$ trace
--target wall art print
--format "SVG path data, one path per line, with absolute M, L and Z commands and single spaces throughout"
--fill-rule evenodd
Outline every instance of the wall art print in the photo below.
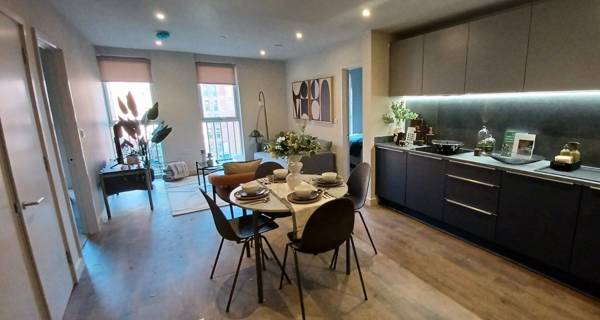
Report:
M 333 123 L 332 86 L 333 77 L 325 77 L 316 79 L 292 82 L 293 115 L 295 119 L 307 118 L 310 120 Z

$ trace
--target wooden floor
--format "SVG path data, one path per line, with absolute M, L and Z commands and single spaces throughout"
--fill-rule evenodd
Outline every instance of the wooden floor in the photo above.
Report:
M 443 233 L 405 216 L 381 207 L 372 207 L 363 211 L 380 252 L 374 256 L 361 224 L 355 227 L 359 257 L 366 281 L 369 300 L 364 302 L 355 264 L 349 277 L 343 272 L 344 258 L 341 253 L 337 272 L 328 271 L 327 267 L 331 255 L 313 256 L 299 255 L 308 319 L 600 319 L 600 302 L 527 270 L 517 265 Z M 90 237 L 84 249 L 87 271 L 74 290 L 64 319 L 280 319 L 299 318 L 300 311 L 296 285 L 286 285 L 282 291 L 278 289 L 278 273 L 274 262 L 267 262 L 268 270 L 264 276 L 265 290 L 265 304 L 257 304 L 254 258 L 244 260 L 230 312 L 226 313 L 225 308 L 241 246 L 225 242 L 214 280 L 209 280 L 210 269 L 220 240 L 208 211 L 176 217 L 171 217 L 163 183 L 155 181 L 155 211 L 150 213 L 144 191 L 122 194 L 112 199 L 113 218 L 97 236 Z M 279 255 L 283 255 L 284 235 L 290 224 L 284 220 L 280 222 L 281 228 L 267 235 Z M 293 281 L 293 265 L 288 262 L 288 269 Z

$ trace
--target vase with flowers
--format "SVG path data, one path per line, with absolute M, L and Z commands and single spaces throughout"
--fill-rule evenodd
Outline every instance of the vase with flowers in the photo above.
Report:
M 284 132 L 280 132 L 275 139 L 266 145 L 265 150 L 270 153 L 275 157 L 282 158 L 287 158 L 288 162 L 288 169 L 290 172 L 286 179 L 289 188 L 293 190 L 298 185 L 302 182 L 300 175 L 301 170 L 303 165 L 300 161 L 303 155 L 313 155 L 321 149 L 316 137 L 315 137 L 305 133 L 302 125 L 300 132 L 290 131 Z
M 399 101 L 394 101 L 389 107 L 387 112 L 382 117 L 385 124 L 389 125 L 393 135 L 404 135 L 406 132 L 406 120 L 414 120 L 418 118 L 418 114 L 410 110 L 406 105 L 404 99 Z

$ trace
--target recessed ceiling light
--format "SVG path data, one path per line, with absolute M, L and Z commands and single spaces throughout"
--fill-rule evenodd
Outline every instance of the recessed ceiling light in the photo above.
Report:
M 296 32 L 296 38 L 298 39 L 302 39 L 303 37 L 303 33 L 301 32 Z
M 266 51 L 264 50 L 260 50 L 259 52 L 261 56 L 265 56 L 266 55 Z
M 165 20 L 166 17 L 164 13 L 160 12 L 156 12 L 155 15 L 155 17 L 159 20 Z
M 155 40 L 155 45 L 160 46 L 164 45 L 163 44 L 163 41 L 159 40 Z
M 371 13 L 369 9 L 363 9 L 362 12 L 362 16 L 364 17 L 368 17 L 372 14 Z

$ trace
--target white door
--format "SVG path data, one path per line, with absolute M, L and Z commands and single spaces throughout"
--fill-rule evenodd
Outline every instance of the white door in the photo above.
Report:
M 55 319 L 61 319 L 74 284 L 70 270 L 55 208 L 53 204 L 49 182 L 45 167 L 31 102 L 29 96 L 24 60 L 22 54 L 21 30 L 19 25 L 5 15 L 0 14 L 0 124 L 7 154 L 2 160 L 8 159 L 8 163 L 22 215 L 37 272 L 51 316 Z M 29 206 L 22 205 L 29 202 Z

